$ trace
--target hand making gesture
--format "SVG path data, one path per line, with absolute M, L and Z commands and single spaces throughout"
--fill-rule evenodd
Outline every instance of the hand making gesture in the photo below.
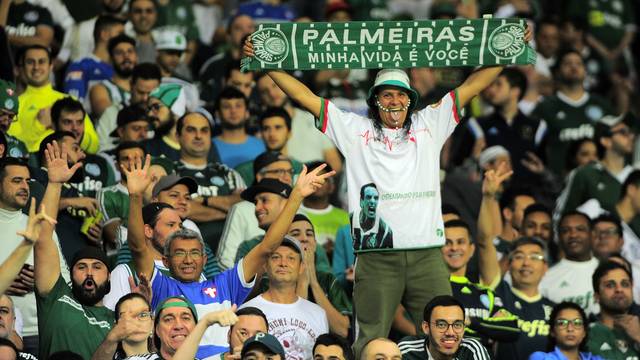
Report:
M 56 140 L 51 143 L 47 144 L 47 148 L 45 150 L 45 163 L 48 173 L 48 181 L 52 183 L 66 183 L 81 166 L 82 168 L 82 163 L 78 162 L 71 167 L 69 167 L 67 150 L 65 146 L 60 146 Z
M 133 160 L 130 160 L 128 168 L 124 166 L 121 166 L 122 173 L 126 176 L 127 182 L 127 189 L 131 195 L 135 194 L 139 195 L 143 194 L 146 188 L 148 187 L 152 180 L 149 170 L 151 163 L 151 156 L 147 154 L 143 165 L 141 157 Z
M 506 162 L 501 162 L 498 166 L 497 170 L 492 169 L 485 172 L 482 187 L 482 194 L 485 196 L 494 196 L 500 191 L 502 183 L 506 180 L 514 173 L 511 169 L 507 171 Z
M 320 175 L 321 171 L 326 168 L 327 164 L 322 164 L 310 172 L 307 173 L 307 167 L 303 165 L 303 169 L 299 175 L 295 185 L 292 192 L 297 194 L 303 197 L 307 197 L 323 186 L 327 178 L 333 176 L 337 172 L 333 171 L 333 170 L 324 174 Z
M 40 205 L 40 211 L 36 214 L 36 201 L 34 197 L 32 197 L 29 212 L 27 224 L 27 229 L 17 232 L 17 235 L 22 236 L 28 243 L 34 244 L 39 238 L 43 222 L 48 222 L 52 225 L 56 225 L 57 221 L 46 214 L 44 205 Z

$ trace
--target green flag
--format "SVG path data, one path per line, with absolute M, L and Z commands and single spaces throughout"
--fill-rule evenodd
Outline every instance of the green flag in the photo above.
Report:
M 251 35 L 255 57 L 242 59 L 242 71 L 250 71 L 264 69 L 301 70 L 324 69 L 397 68 L 509 65 L 514 64 L 522 65 L 535 63 L 536 53 L 524 41 L 526 23 L 524 19 L 484 19 L 473 19 L 365 22 L 323 23 L 283 23 L 261 24 L 258 30 Z

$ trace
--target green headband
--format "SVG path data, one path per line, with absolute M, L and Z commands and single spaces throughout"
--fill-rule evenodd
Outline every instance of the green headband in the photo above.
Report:
M 156 309 L 155 314 L 157 318 L 160 315 L 161 311 L 168 308 L 179 307 L 188 308 L 192 313 L 194 317 L 195 322 L 197 322 L 197 312 L 194 305 L 187 300 L 183 298 L 179 297 L 170 297 L 161 303 Z M 180 299 L 184 301 L 168 302 L 172 299 Z

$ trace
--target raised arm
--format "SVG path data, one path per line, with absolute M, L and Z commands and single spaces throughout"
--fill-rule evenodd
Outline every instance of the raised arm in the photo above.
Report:
M 457 89 L 459 107 L 462 108 L 474 97 L 487 87 L 495 80 L 504 68 L 500 66 L 495 66 L 493 67 L 487 67 L 481 68 L 472 73 Z M 527 26 L 524 36 L 524 41 L 528 42 L 532 39 L 532 34 L 529 28 Z
M 199 320 L 195 327 L 180 346 L 172 358 L 174 360 L 194 360 L 201 339 L 208 327 L 214 324 L 218 324 L 223 327 L 234 325 L 238 320 L 238 318 L 235 312 L 238 307 L 234 304 L 231 309 L 222 310 L 220 311 L 207 313 L 204 317 Z
M 497 257 L 497 252 L 493 240 L 501 231 L 501 220 L 500 209 L 497 197 L 498 192 L 503 181 L 512 175 L 512 171 L 506 171 L 504 162 L 498 166 L 498 171 L 490 170 L 485 173 L 482 188 L 482 200 L 478 220 L 478 230 L 477 243 L 479 251 L 480 271 L 480 277 L 481 283 L 488 286 L 500 275 L 500 268 Z
M 275 221 L 269 228 L 263 240 L 244 257 L 243 264 L 243 270 L 246 282 L 250 282 L 254 277 L 258 271 L 262 269 L 269 255 L 279 247 L 280 245 L 303 199 L 311 194 L 323 185 L 326 179 L 335 174 L 335 170 L 321 175 L 318 174 L 327 166 L 323 164 L 307 174 L 306 165 L 300 174 L 283 210 Z
M 60 256 L 58 248 L 53 239 L 54 224 L 48 221 L 40 222 L 41 228 L 39 239 L 36 243 L 34 249 L 35 286 L 38 294 L 45 296 L 51 291 L 60 276 Z M 63 183 L 67 182 L 82 164 L 78 162 L 69 168 L 67 157 L 67 150 L 65 146 L 60 147 L 56 140 L 47 145 L 45 152 L 45 164 L 48 174 L 48 183 L 41 204 L 48 211 L 49 215 L 52 219 L 56 219 L 58 215 L 58 206 Z
M 128 168 L 122 165 L 121 170 L 127 179 L 127 187 L 129 194 L 129 211 L 127 241 L 136 267 L 136 271 L 151 277 L 153 272 L 154 262 L 153 253 L 146 243 L 144 232 L 144 224 L 142 215 L 143 199 L 143 195 L 145 190 L 151 182 L 151 177 L 149 173 L 149 168 L 151 164 L 151 156 L 147 155 L 143 166 L 141 157 L 131 161 L 130 160 Z
M 321 106 L 321 99 L 316 95 L 305 85 L 292 76 L 283 71 L 268 71 L 268 74 L 273 80 L 287 95 L 291 99 L 299 104 L 317 118 L 320 116 Z M 249 38 L 246 39 L 243 49 L 243 55 L 249 57 L 254 57 L 253 46 Z
M 0 294 L 4 293 L 7 289 L 11 285 L 23 266 L 40 235 L 42 221 L 47 221 L 51 224 L 56 224 L 55 220 L 46 215 L 42 206 L 38 214 L 35 213 L 36 203 L 35 198 L 32 197 L 29 212 L 29 217 L 26 229 L 17 233 L 17 235 L 22 236 L 23 240 L 0 266 Z

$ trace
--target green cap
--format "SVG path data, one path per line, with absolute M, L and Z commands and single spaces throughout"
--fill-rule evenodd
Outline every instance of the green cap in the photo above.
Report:
M 13 112 L 17 114 L 19 106 L 18 97 L 16 90 L 16 87 L 14 83 L 3 80 L 0 79 L 0 108 L 6 110 Z
M 182 86 L 176 84 L 169 83 L 165 84 L 162 84 L 157 87 L 151 92 L 149 96 L 157 99 L 170 109 L 172 113 L 179 117 L 183 116 L 186 112 L 186 98 Z

